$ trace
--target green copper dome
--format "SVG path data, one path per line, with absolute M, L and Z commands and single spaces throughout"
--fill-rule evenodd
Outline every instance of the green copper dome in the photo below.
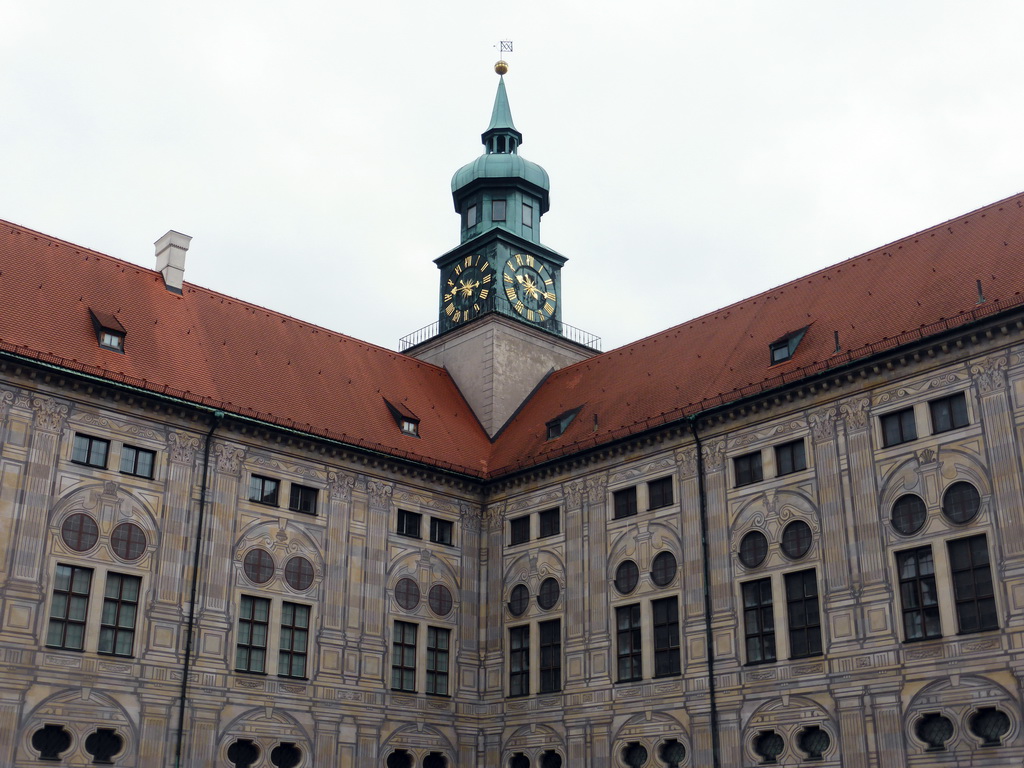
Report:
M 520 157 L 517 152 L 523 135 L 514 127 L 503 77 L 499 81 L 490 123 L 481 138 L 486 150 L 484 154 L 459 169 L 452 178 L 451 186 L 456 209 L 460 210 L 460 200 L 465 194 L 484 186 L 517 186 L 523 182 L 540 202 L 540 212 L 545 213 L 548 208 L 549 178 L 547 172 L 539 165 Z

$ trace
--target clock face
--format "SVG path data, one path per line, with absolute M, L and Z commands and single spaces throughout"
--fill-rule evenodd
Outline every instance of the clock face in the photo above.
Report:
M 554 273 L 540 261 L 532 256 L 524 254 L 515 254 L 505 264 L 502 271 L 502 280 L 505 293 L 512 308 L 530 322 L 542 322 L 551 318 L 555 313 L 557 299 L 555 290 Z
M 487 301 L 493 291 L 494 271 L 489 262 L 481 255 L 471 255 L 465 257 L 453 266 L 445 279 L 442 301 L 444 314 L 454 323 L 461 323 L 478 315 L 488 306 Z

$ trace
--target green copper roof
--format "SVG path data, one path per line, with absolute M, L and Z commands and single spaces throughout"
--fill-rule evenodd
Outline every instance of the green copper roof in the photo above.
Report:
M 485 134 L 489 133 L 496 130 L 510 130 L 517 133 L 514 125 L 508 100 L 503 77 L 500 77 L 498 87 L 492 112 L 491 121 Z
M 523 135 L 514 127 L 504 81 L 500 78 L 489 125 L 481 137 L 486 149 L 485 154 L 461 168 L 454 174 L 451 186 L 458 210 L 458 192 L 474 182 L 485 180 L 507 180 L 505 184 L 519 180 L 538 188 L 543 213 L 547 210 L 547 197 L 550 187 L 548 174 L 542 167 L 519 156 L 517 151 Z

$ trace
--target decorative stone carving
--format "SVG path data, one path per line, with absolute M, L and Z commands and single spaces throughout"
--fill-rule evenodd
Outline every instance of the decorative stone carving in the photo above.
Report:
M 480 512 L 476 509 L 467 504 L 463 503 L 459 505 L 459 514 L 462 527 L 467 532 L 478 533 L 482 526 L 482 518 Z
M 56 432 L 60 430 L 63 422 L 69 411 L 68 406 L 46 397 L 34 397 L 32 401 L 32 407 L 35 412 L 35 426 L 39 429 L 51 432 Z
M 366 485 L 371 507 L 382 509 L 389 508 L 394 489 L 392 484 L 373 480 L 368 480 Z
M 607 481 L 606 477 L 602 475 L 588 478 L 586 482 L 588 496 L 590 503 L 599 503 L 604 500 L 607 490 Z
M 692 477 L 696 475 L 697 469 L 697 454 L 695 446 L 675 450 L 675 458 L 678 466 L 683 477 Z
M 331 471 L 328 474 L 327 486 L 332 499 L 340 501 L 348 501 L 351 497 L 352 491 L 355 485 L 355 477 L 345 472 Z
M 172 431 L 168 435 L 167 440 L 171 462 L 181 464 L 191 465 L 194 461 L 196 452 L 199 448 L 201 442 L 199 437 L 188 433 Z
M 971 366 L 971 375 L 981 395 L 1002 391 L 1006 386 L 1006 372 L 1008 364 L 1005 354 L 990 357 Z
M 845 423 L 848 431 L 854 431 L 866 429 L 869 422 L 868 418 L 870 406 L 870 400 L 867 398 L 858 398 L 858 399 L 847 401 L 840 406 L 840 412 Z
M 711 472 L 719 471 L 724 468 L 725 448 L 725 442 L 720 440 L 704 445 L 702 451 L 703 458 L 706 471 Z
M 568 500 L 568 507 L 575 509 L 581 507 L 586 485 L 584 481 L 581 480 L 566 484 L 564 487 L 565 494 Z
M 486 521 L 488 528 L 492 530 L 496 529 L 500 530 L 504 524 L 505 512 L 505 505 L 502 501 L 489 505 L 486 509 L 484 517 Z
M 241 464 L 244 457 L 244 450 L 228 444 L 218 442 L 214 446 L 213 451 L 216 463 L 216 468 L 219 473 L 228 474 L 237 476 L 240 472 L 241 468 Z
M 811 432 L 814 440 L 817 441 L 829 440 L 835 437 L 837 410 L 833 407 L 827 407 L 809 414 L 808 418 L 811 428 Z

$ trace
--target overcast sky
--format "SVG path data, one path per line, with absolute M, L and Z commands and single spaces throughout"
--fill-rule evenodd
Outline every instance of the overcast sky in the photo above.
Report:
M 436 2 L 220 1 L 0 0 L 0 218 L 152 268 L 154 241 L 170 228 L 192 235 L 185 280 L 393 349 L 401 336 L 437 320 L 438 273 L 431 260 L 458 244 L 459 228 L 448 185 L 454 171 L 480 154 L 498 79 L 493 70 L 499 39 L 514 41 L 506 83 L 516 127 L 525 135 L 521 155 L 544 166 L 551 176 L 551 209 L 541 222 L 541 241 L 570 259 L 563 271 L 563 320 L 602 337 L 608 350 L 1024 190 L 1023 2 L 756 0 Z

